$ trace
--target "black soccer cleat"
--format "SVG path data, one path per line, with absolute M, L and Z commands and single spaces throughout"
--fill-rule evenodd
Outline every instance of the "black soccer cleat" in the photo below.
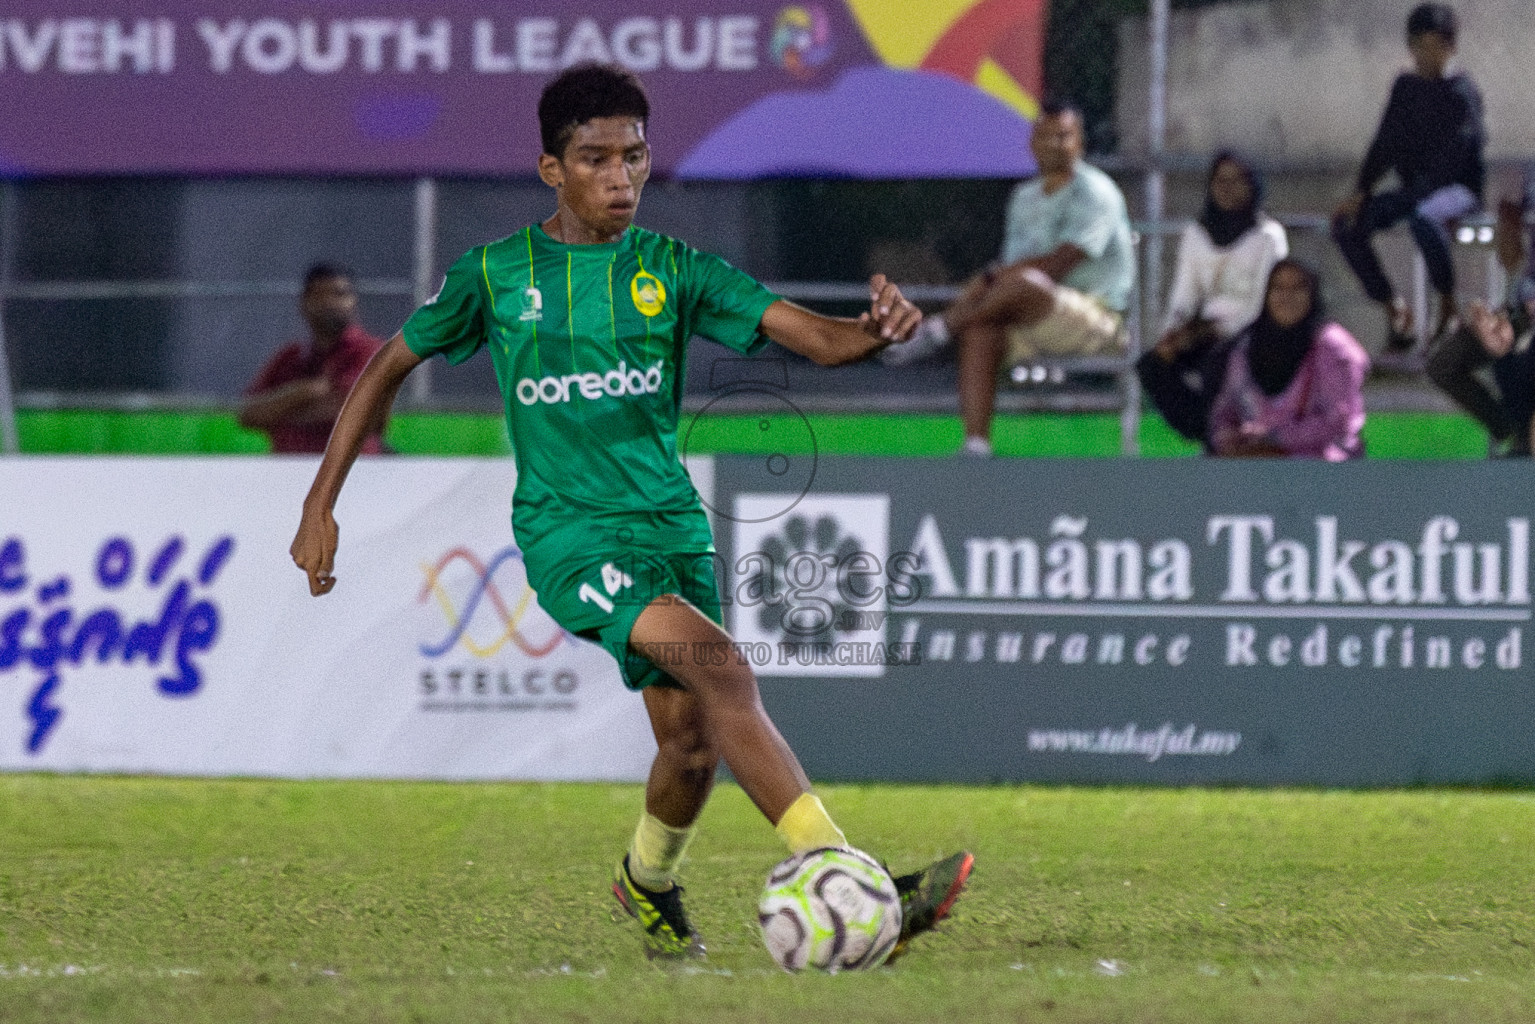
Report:
M 904 953 L 909 942 L 913 937 L 931 930 L 948 915 L 961 892 L 973 868 L 974 856 L 967 851 L 961 851 L 911 874 L 893 877 L 902 908 L 902 923 L 900 936 L 886 963 L 892 962 Z
M 644 932 L 643 943 L 647 958 L 673 960 L 704 959 L 706 951 L 701 939 L 688 920 L 681 901 L 682 887 L 676 884 L 661 893 L 641 887 L 629 876 L 627 854 L 616 868 L 612 891 L 623 909 L 640 924 Z

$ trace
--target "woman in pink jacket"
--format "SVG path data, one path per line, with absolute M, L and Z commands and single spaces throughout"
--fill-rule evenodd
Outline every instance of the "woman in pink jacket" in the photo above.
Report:
M 1316 458 L 1337 461 L 1363 456 L 1361 429 L 1365 420 L 1362 385 L 1370 363 L 1366 352 L 1343 326 L 1324 317 L 1317 273 L 1302 262 L 1289 258 L 1277 262 L 1268 278 L 1264 308 L 1257 320 L 1242 334 L 1231 357 L 1224 383 L 1211 413 L 1211 444 L 1216 456 Z

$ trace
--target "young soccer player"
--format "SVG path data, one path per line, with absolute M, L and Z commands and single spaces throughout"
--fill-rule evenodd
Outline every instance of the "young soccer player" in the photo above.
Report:
M 713 256 L 631 224 L 650 168 L 647 97 L 635 76 L 605 64 L 570 68 L 547 85 L 540 99 L 541 179 L 555 190 L 556 212 L 545 221 L 469 252 L 452 265 L 440 294 L 416 312 L 363 371 L 342 410 L 305 504 L 291 554 L 317 596 L 331 591 L 338 530 L 331 510 L 366 433 L 415 366 L 436 352 L 456 364 L 488 345 L 502 393 L 518 470 L 512 525 L 539 602 L 568 632 L 602 643 L 617 659 L 626 685 L 641 692 L 659 748 L 649 776 L 643 816 L 612 883 L 617 899 L 642 927 L 648 956 L 703 957 L 704 947 L 683 909 L 674 877 L 722 760 L 793 852 L 846 845 L 789 747 L 762 707 L 755 678 L 721 627 L 711 534 L 697 493 L 676 457 L 686 343 L 696 333 L 748 354 L 772 340 L 821 364 L 847 363 L 911 335 L 922 315 L 882 274 L 870 278 L 871 308 L 856 319 L 826 318 L 778 298 L 745 274 Z M 963 851 L 896 881 L 904 909 L 900 950 L 947 914 L 970 872 L 973 858 Z

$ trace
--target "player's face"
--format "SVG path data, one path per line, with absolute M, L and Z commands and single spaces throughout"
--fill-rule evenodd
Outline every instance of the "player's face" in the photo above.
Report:
M 1210 180 L 1210 195 L 1216 206 L 1227 212 L 1234 212 L 1246 209 L 1252 200 L 1253 188 L 1246 172 L 1235 161 L 1223 160 L 1216 168 Z
M 1041 173 L 1046 175 L 1069 173 L 1082 154 L 1083 146 L 1081 124 L 1074 111 L 1061 114 L 1040 116 L 1034 123 L 1030 143 L 1030 147 Z
M 597 117 L 576 127 L 563 155 L 557 159 L 545 155 L 540 165 L 541 177 L 559 190 L 561 205 L 569 209 L 589 232 L 604 239 L 619 234 L 633 222 L 642 189 L 650 172 L 650 154 L 642 123 L 633 117 Z
M 301 299 L 301 312 L 316 333 L 328 335 L 338 333 L 350 323 L 355 315 L 358 300 L 352 281 L 345 277 L 327 277 L 315 281 L 305 290 Z
M 1313 299 L 1310 282 L 1300 270 L 1290 266 L 1282 266 L 1274 273 L 1269 284 L 1267 296 L 1267 309 L 1273 320 L 1281 327 L 1287 328 L 1301 322 L 1310 312 Z

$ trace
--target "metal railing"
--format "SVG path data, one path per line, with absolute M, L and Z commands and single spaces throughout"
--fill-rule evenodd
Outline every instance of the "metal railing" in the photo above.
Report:
M 5 303 L 18 300 L 73 301 L 140 299 L 216 300 L 261 297 L 299 297 L 300 285 L 293 281 L 77 281 L 17 282 L 10 278 L 14 261 L 16 204 L 13 183 L 0 181 L 0 453 L 17 452 L 16 405 L 5 340 Z M 1160 281 L 1162 239 L 1178 234 L 1188 222 L 1160 220 L 1136 223 L 1137 237 L 1159 243 L 1137 246 L 1136 288 L 1127 317 L 1128 350 L 1121 356 L 1040 360 L 1038 366 L 1057 373 L 1092 373 L 1116 375 L 1120 401 L 1122 454 L 1137 454 L 1141 399 L 1134 364 L 1145 343 L 1144 331 L 1158 329 L 1160 295 L 1140 288 L 1141 281 Z M 408 298 L 417 306 L 425 302 L 437 283 L 437 187 L 434 179 L 422 178 L 415 182 L 414 206 L 413 271 L 410 278 L 361 278 L 356 283 L 360 295 Z M 860 302 L 867 296 L 866 284 L 847 282 L 790 281 L 764 283 L 777 294 L 802 302 Z M 1487 247 L 1486 293 L 1490 304 L 1500 303 L 1507 279 L 1491 247 L 1493 222 L 1484 216 L 1460 222 L 1455 240 L 1460 244 Z M 1428 284 L 1424 265 L 1415 248 L 1411 295 L 1417 323 L 1427 323 Z M 951 285 L 910 285 L 902 289 L 914 301 L 931 307 L 952 301 L 960 289 Z M 416 407 L 430 407 L 434 397 L 429 364 L 412 373 L 409 398 Z M 1290 231 L 1327 232 L 1328 218 L 1314 215 L 1293 215 L 1279 218 Z M 142 409 L 146 404 L 144 396 L 122 396 L 120 407 Z

